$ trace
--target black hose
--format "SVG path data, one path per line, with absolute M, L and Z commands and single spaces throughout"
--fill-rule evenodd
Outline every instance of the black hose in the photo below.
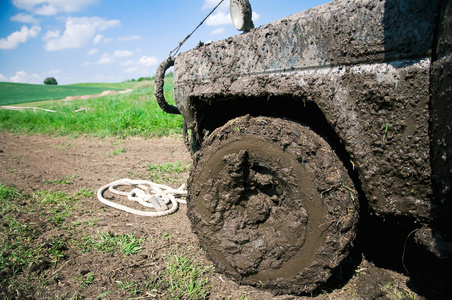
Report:
M 154 94 L 159 105 L 164 112 L 171 114 L 181 114 L 178 108 L 175 106 L 168 104 L 164 96 L 163 88 L 164 84 L 165 73 L 170 67 L 174 66 L 174 60 L 171 56 L 161 63 L 157 69 L 155 77 L 155 87 Z

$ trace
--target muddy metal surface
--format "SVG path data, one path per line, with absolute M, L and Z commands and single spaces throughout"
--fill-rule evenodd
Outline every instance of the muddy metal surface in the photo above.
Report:
M 264 246 L 252 245 L 248 240 L 258 241 L 271 209 L 252 193 L 246 195 L 251 203 L 257 203 L 260 213 L 254 216 L 245 205 L 230 205 L 245 196 L 233 178 L 245 166 L 254 164 L 252 152 L 260 153 L 260 147 L 240 152 L 242 145 L 232 146 L 228 142 L 230 120 L 247 115 L 254 117 L 265 116 L 300 122 L 324 138 L 343 163 L 359 195 L 361 216 L 358 226 L 362 235 L 359 243 L 376 257 L 378 251 L 387 251 L 387 265 L 399 264 L 408 240 L 414 240 L 434 255 L 450 263 L 452 244 L 451 201 L 452 179 L 451 154 L 451 67 L 451 1 L 386 1 L 351 1 L 336 1 L 299 13 L 231 38 L 196 48 L 177 57 L 175 63 L 174 85 L 175 99 L 191 135 L 191 150 L 201 152 L 193 182 L 194 187 L 191 219 L 195 230 L 217 266 L 247 282 L 279 264 L 266 266 L 264 255 L 269 253 Z M 240 184 L 262 185 L 267 179 L 250 173 L 249 177 Z M 243 224 L 248 222 L 255 232 L 245 236 L 237 228 L 239 221 Z M 299 233 L 300 240 L 292 241 L 294 248 L 289 251 L 294 258 L 300 243 L 307 243 L 308 238 Z M 210 180 L 215 172 L 235 175 L 232 179 L 214 176 L 221 183 L 217 186 Z M 260 139 L 273 130 L 262 126 L 256 136 Z M 295 231 L 304 226 L 304 215 L 299 215 Z M 270 278 L 267 286 L 287 288 L 283 283 L 272 283 Z M 275 252 L 274 261 L 289 262 Z M 204 174 L 201 170 L 203 164 L 214 173 Z M 227 204 L 215 199 L 213 195 L 225 197 Z M 206 238 L 209 234 L 224 242 L 216 242 Z M 281 138 L 275 135 L 271 140 L 278 145 Z M 262 147 L 274 155 L 273 148 L 267 145 Z M 289 176 L 275 175 L 285 178 L 290 186 Z M 226 254 L 218 252 L 220 248 L 226 249 Z M 216 130 L 226 124 L 225 131 Z M 245 143 L 253 144 L 255 140 L 250 139 Z
M 303 115 L 303 110 L 320 109 L 326 120 L 324 126 L 331 126 L 349 153 L 359 175 L 372 209 L 378 214 L 408 216 L 424 220 L 430 217 L 431 182 L 429 120 L 428 106 L 430 101 L 429 82 L 431 48 L 438 6 L 438 0 L 424 8 L 419 1 L 409 5 L 402 1 L 370 1 L 360 4 L 354 1 L 334 1 L 326 5 L 303 12 L 264 26 L 249 33 L 208 45 L 181 55 L 176 61 L 175 87 L 176 99 L 180 98 L 181 110 L 190 125 L 201 134 L 205 127 L 211 132 L 216 125 L 208 118 L 223 118 L 214 111 L 208 111 L 219 102 L 227 100 L 231 108 L 221 113 L 225 118 L 243 111 L 238 106 L 244 106 L 252 113 L 257 111 L 245 103 L 254 101 L 256 106 L 281 102 L 288 105 L 279 108 L 278 113 L 284 116 L 296 111 L 295 119 Z M 268 113 L 276 111 L 272 106 Z M 412 19 L 418 20 L 414 25 Z

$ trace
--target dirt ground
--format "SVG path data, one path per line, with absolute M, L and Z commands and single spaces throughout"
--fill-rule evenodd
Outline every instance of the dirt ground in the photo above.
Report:
M 118 287 L 118 283 L 128 281 L 143 282 L 167 268 L 167 255 L 176 248 L 191 254 L 200 264 L 211 265 L 199 245 L 197 238 L 191 231 L 184 204 L 173 216 L 154 218 L 137 216 L 103 205 L 94 195 L 81 201 L 72 211 L 69 221 L 96 219 L 91 225 L 86 224 L 76 230 L 68 230 L 43 224 L 41 235 L 36 238 L 36 244 L 56 236 L 70 241 L 80 231 L 94 234 L 98 232 L 131 233 L 138 237 L 146 239 L 142 250 L 136 255 L 125 257 L 116 254 L 97 252 L 85 254 L 72 244 L 64 251 L 64 256 L 55 264 L 38 267 L 36 271 L 40 280 L 46 280 L 46 284 L 36 284 L 27 291 L 17 291 L 17 295 L 11 296 L 0 290 L 0 295 L 7 298 L 42 299 L 94 299 L 103 293 L 103 299 L 151 298 L 162 299 L 169 297 L 164 291 L 141 291 L 134 296 Z M 113 138 L 98 139 L 84 136 L 76 138 L 18 135 L 0 131 L 0 183 L 13 186 L 29 195 L 44 190 L 62 190 L 70 194 L 84 187 L 96 192 L 101 186 L 121 178 L 145 179 L 146 163 L 156 164 L 174 162 L 190 163 L 191 159 L 181 137 L 147 139 L 135 138 L 120 140 Z M 276 295 L 254 287 L 238 285 L 224 275 L 214 272 L 205 275 L 210 281 L 209 299 L 406 299 L 427 299 L 410 285 L 410 278 L 398 272 L 380 267 L 359 254 L 349 267 L 344 267 L 323 287 L 314 293 L 306 296 Z M 95 275 L 92 284 L 80 288 L 79 278 L 90 273 Z M 74 182 L 70 184 L 48 183 L 56 179 L 70 178 Z M 31 277 L 19 276 L 17 280 L 27 281 Z M 115 155 L 111 153 L 118 148 L 123 149 Z M 35 222 L 39 222 L 46 219 L 37 217 Z M 188 172 L 181 175 L 188 179 Z

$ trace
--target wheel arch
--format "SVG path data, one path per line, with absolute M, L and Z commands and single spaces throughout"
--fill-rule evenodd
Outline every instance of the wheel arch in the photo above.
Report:
M 285 94 L 281 95 L 267 95 L 245 96 L 238 95 L 232 96 L 218 96 L 209 98 L 191 97 L 191 107 L 197 107 L 193 113 L 194 117 L 194 127 L 191 134 L 192 140 L 189 147 L 193 153 L 199 150 L 205 138 L 215 130 L 234 118 L 246 115 L 257 116 L 276 117 L 295 121 L 307 125 L 315 132 L 325 138 L 330 145 L 335 151 L 347 169 L 359 194 L 361 207 L 367 210 L 368 206 L 365 194 L 361 187 L 361 181 L 359 177 L 358 172 L 353 163 L 350 154 L 345 148 L 345 143 L 328 121 L 327 117 L 315 101 L 309 100 L 304 97 L 291 94 Z

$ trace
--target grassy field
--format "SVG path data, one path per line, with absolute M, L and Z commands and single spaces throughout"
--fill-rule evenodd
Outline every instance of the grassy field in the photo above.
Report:
M 141 136 L 145 137 L 178 134 L 182 132 L 183 118 L 179 115 L 170 115 L 163 112 L 158 105 L 153 95 L 153 84 L 149 82 L 137 82 L 113 84 L 92 84 L 70 85 L 73 90 L 79 92 L 84 89 L 90 94 L 100 92 L 106 89 L 114 89 L 135 88 L 131 93 L 119 95 L 102 97 L 83 100 L 63 101 L 65 100 L 31 102 L 36 100 L 36 95 L 25 98 L 27 105 L 22 104 L 21 106 L 33 106 L 56 111 L 56 113 L 38 110 L 16 111 L 0 110 L 0 130 L 6 130 L 12 132 L 35 134 L 64 135 L 75 137 L 81 134 L 85 134 L 99 137 L 114 136 L 124 137 L 131 136 Z M 164 89 L 166 99 L 173 103 L 174 99 L 172 91 L 172 78 L 168 77 Z M 57 88 L 64 88 L 64 86 L 48 87 L 47 95 L 57 98 L 63 98 L 69 94 L 63 94 Z M 4 90 L 5 84 L 1 90 L 6 94 L 14 94 L 14 85 Z M 74 112 L 82 108 L 82 112 Z M 46 88 L 46 86 L 39 86 L 39 88 Z M 35 86 L 34 94 L 38 87 Z M 52 93 L 51 88 L 56 89 Z
M 119 90 L 133 88 L 137 84 L 133 83 L 116 83 L 112 84 L 106 83 L 88 83 L 68 85 L 42 85 L 5 82 L 0 82 L 0 105 L 9 105 L 34 101 L 49 100 L 62 99 L 68 96 L 75 96 L 101 93 L 106 90 Z
M 104 216 L 93 217 L 91 211 L 83 209 L 96 193 L 88 189 L 82 189 L 72 193 L 59 191 L 40 190 L 32 195 L 28 195 L 11 186 L 6 186 L 0 183 L 0 216 L 3 224 L 0 228 L 0 297 L 4 299 L 125 299 L 206 299 L 211 287 L 210 274 L 214 273 L 212 266 L 199 261 L 194 250 L 188 246 L 178 244 L 169 231 L 151 237 L 139 235 L 135 231 L 116 233 L 102 230 L 99 223 L 104 222 Z M 72 260 L 69 255 L 90 261 L 94 258 L 103 261 L 109 261 L 113 256 L 121 258 L 119 262 L 115 260 L 118 274 L 116 280 L 106 286 L 100 286 L 101 279 L 106 276 L 114 276 L 114 274 L 102 274 L 96 269 L 85 270 L 90 267 L 80 264 L 71 268 L 80 268 L 76 274 L 63 268 Z M 139 266 L 142 271 L 122 272 L 123 269 L 135 268 L 143 256 L 147 256 L 155 255 L 165 268 L 160 268 L 145 263 Z M 47 231 L 62 232 L 56 236 L 49 235 Z M 66 284 L 62 287 L 58 284 L 66 277 Z M 163 246 L 166 251 L 155 251 L 155 248 Z M 61 269 L 67 272 L 62 276 Z M 92 227 L 100 229 L 93 231 Z M 145 280 L 140 280 L 143 275 Z

